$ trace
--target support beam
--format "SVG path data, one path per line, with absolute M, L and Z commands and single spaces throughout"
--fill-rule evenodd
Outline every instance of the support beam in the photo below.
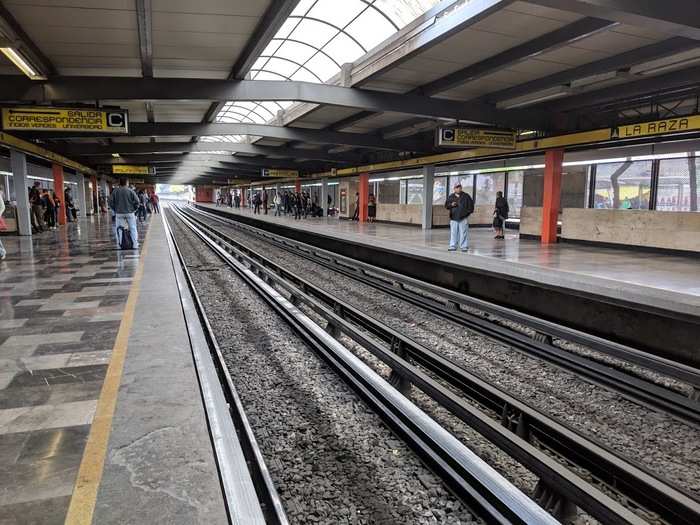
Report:
M 28 186 L 27 169 L 26 154 L 13 149 L 10 149 L 10 162 L 17 205 L 17 222 L 19 235 L 28 236 L 32 235 L 29 201 L 28 200 Z M 9 189 L 8 187 L 6 198 L 10 200 Z
M 344 164 L 351 164 L 358 161 L 359 157 L 353 154 L 328 154 L 320 150 L 305 149 L 271 146 L 259 146 L 241 143 L 223 142 L 166 142 L 144 143 L 124 143 L 120 142 L 106 145 L 95 143 L 68 143 L 59 150 L 69 157 L 82 157 L 94 155 L 109 155 L 113 153 L 126 154 L 137 154 L 164 153 L 168 152 L 181 153 L 222 151 L 288 158 L 296 162 L 304 160 L 310 160 Z M 279 159 L 272 159 L 273 162 Z
M 136 4 L 137 23 L 139 39 L 139 46 L 142 69 L 142 76 L 145 78 L 153 77 L 153 60 L 152 15 L 152 0 L 135 0 Z
M 434 184 L 434 179 L 435 165 L 428 165 L 423 167 L 423 205 L 421 226 L 423 230 L 428 230 L 432 229 L 433 194 Z
M 57 77 L 47 82 L 35 82 L 13 75 L 0 76 L 0 100 L 63 103 L 79 101 L 110 100 L 227 100 L 250 101 L 295 101 L 357 108 L 381 112 L 395 112 L 427 117 L 457 119 L 467 122 L 497 125 L 535 127 L 545 122 L 542 116 L 527 110 L 506 113 L 478 101 L 469 103 L 414 95 L 400 94 L 299 81 L 234 80 L 174 78 L 82 77 Z
M 562 168 L 564 153 L 563 149 L 545 151 L 545 163 L 543 197 L 542 219 L 541 232 L 541 244 L 552 244 L 557 242 L 558 217 L 559 213 L 561 188 Z
M 132 164 L 141 165 L 183 163 L 189 162 L 194 163 L 225 163 L 229 162 L 239 165 L 240 159 L 232 155 L 189 153 L 163 153 L 161 154 L 144 154 L 122 155 L 118 158 L 115 158 L 110 155 L 97 156 L 91 156 L 89 160 L 94 165 Z
M 700 19 L 697 15 L 698 5 L 696 0 L 672 0 L 668 1 L 654 0 L 649 1 L 637 0 L 527 0 L 530 3 L 584 15 L 598 17 L 626 24 L 650 29 L 659 32 L 700 39 Z
M 0 1 L 0 34 L 4 34 L 7 39 L 19 44 L 19 50 L 22 55 L 26 56 L 38 72 L 48 77 L 55 75 L 56 71 L 54 66 L 51 62 L 25 32 L 17 21 L 4 5 Z
M 573 43 L 618 25 L 618 23 L 596 18 L 589 17 L 577 21 L 524 43 L 426 84 L 411 92 L 413 94 L 419 94 L 430 96 L 440 93 L 499 71 L 504 68 L 533 57 Z
M 484 98 L 487 102 L 493 103 L 518 97 L 569 83 L 576 80 L 616 71 L 660 59 L 673 56 L 680 53 L 700 47 L 700 42 L 695 40 L 682 37 L 674 37 L 626 52 L 566 70 L 490 94 Z

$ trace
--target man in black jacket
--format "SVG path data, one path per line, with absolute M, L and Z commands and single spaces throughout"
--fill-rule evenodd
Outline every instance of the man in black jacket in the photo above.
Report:
M 471 197 L 467 194 L 463 192 L 461 184 L 457 183 L 454 187 L 454 192 L 449 195 L 446 200 L 445 206 L 448 210 L 450 215 L 450 234 L 449 251 L 456 251 L 458 243 L 463 252 L 468 251 L 468 217 L 474 210 L 474 203 Z

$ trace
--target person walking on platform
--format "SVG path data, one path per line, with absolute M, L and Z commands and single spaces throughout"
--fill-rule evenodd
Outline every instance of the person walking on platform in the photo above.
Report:
M 467 193 L 463 192 L 461 184 L 457 183 L 454 187 L 454 192 L 449 195 L 446 200 L 445 207 L 449 212 L 450 218 L 450 232 L 449 251 L 455 251 L 458 245 L 463 252 L 468 251 L 468 217 L 474 210 L 474 203 L 471 197 Z
M 360 196 L 358 191 L 355 196 L 355 208 L 353 216 L 351 220 L 355 221 L 359 221 L 359 216 Z
M 32 225 L 37 234 L 44 231 L 43 217 L 44 211 L 42 206 L 40 189 L 39 191 L 40 183 L 36 181 L 33 186 L 29 191 L 29 201 L 31 209 L 31 217 Z
M 139 204 L 137 215 L 140 221 L 141 222 L 145 222 L 147 218 L 147 214 L 148 212 L 147 207 L 149 200 L 147 196 L 143 190 L 138 192 Z
M 509 207 L 506 197 L 505 199 L 502 191 L 498 191 L 495 205 L 493 225 L 496 232 L 495 239 L 504 239 L 504 231 L 505 223 L 508 217 Z
M 377 205 L 375 196 L 371 193 L 368 198 L 368 222 L 372 223 L 375 222 L 376 217 Z
M 118 227 L 121 223 L 126 222 L 128 226 L 132 241 L 133 249 L 138 249 L 138 234 L 135 213 L 139 209 L 140 202 L 136 193 L 128 187 L 126 178 L 120 178 L 118 187 L 113 190 L 109 198 L 109 205 L 115 215 L 115 235 L 118 248 L 121 243 L 118 234 Z
M 153 213 L 160 213 L 159 202 L 159 198 L 157 194 L 156 194 L 154 190 L 150 195 L 150 199 L 153 210 Z
M 240 208 L 241 203 L 241 199 L 240 194 L 236 193 L 234 197 L 235 208 L 238 209 Z
M 294 213 L 294 220 L 300 220 L 302 212 L 302 197 L 300 193 L 296 191 L 296 194 L 292 195 L 291 200 Z
M 260 214 L 260 209 L 262 201 L 261 198 L 260 192 L 256 192 L 253 197 L 253 213 L 256 214 Z

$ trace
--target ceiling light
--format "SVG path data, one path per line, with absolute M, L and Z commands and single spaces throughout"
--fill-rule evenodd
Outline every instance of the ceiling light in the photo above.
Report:
M 120 154 L 118 153 L 112 153 L 112 157 L 115 158 L 120 158 Z
M 48 78 L 41 73 L 38 69 L 32 66 L 29 61 L 24 58 L 14 47 L 0 47 L 0 51 L 11 61 L 28 77 L 33 80 L 45 80 Z
M 677 69 L 693 64 L 700 61 L 700 57 L 696 57 L 690 59 L 682 60 L 667 64 L 654 67 L 644 70 L 638 71 L 637 74 L 642 75 L 652 75 L 663 72 L 668 70 Z
M 541 102 L 570 95 L 572 91 L 570 87 L 562 85 L 564 86 L 557 86 L 554 88 L 510 99 L 497 103 L 497 108 L 506 110 L 529 106 Z

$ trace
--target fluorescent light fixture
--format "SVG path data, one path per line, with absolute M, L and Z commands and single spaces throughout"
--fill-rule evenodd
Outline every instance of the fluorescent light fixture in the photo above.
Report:
M 661 65 L 644 70 L 638 71 L 637 74 L 644 76 L 648 75 L 652 75 L 663 72 L 669 70 L 678 69 L 695 63 L 700 62 L 700 57 L 695 57 L 693 58 L 687 59 L 674 62 L 667 64 Z
M 118 153 L 112 153 L 112 157 L 115 158 L 120 158 L 120 154 Z
M 34 67 L 13 47 L 0 47 L 0 51 L 11 61 L 28 77 L 33 80 L 45 80 L 48 78 L 45 76 Z
M 532 130 L 526 130 L 528 131 L 523 131 L 518 134 L 521 136 L 527 136 L 531 135 L 536 134 L 536 131 Z
M 517 97 L 500 102 L 497 103 L 497 108 L 505 110 L 519 108 L 554 99 L 570 95 L 572 90 L 569 86 L 562 85 L 546 90 Z

